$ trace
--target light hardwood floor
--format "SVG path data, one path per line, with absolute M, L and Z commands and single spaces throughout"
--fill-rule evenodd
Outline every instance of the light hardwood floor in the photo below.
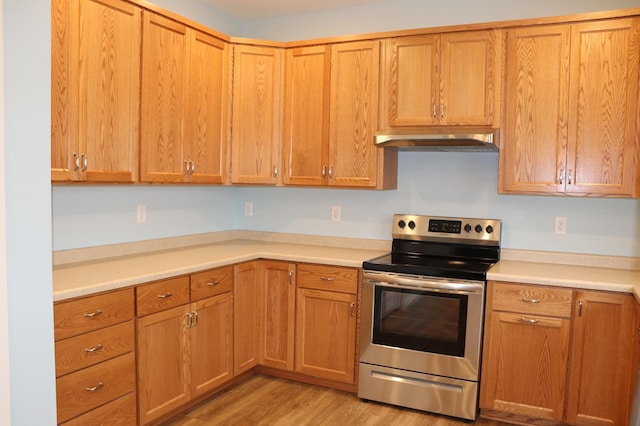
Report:
M 237 425 L 276 425 L 281 426 L 324 425 L 384 425 L 467 426 L 471 423 L 442 416 L 430 415 L 422 412 L 371 402 L 363 402 L 354 394 L 267 376 L 257 375 L 246 380 L 186 413 L 172 419 L 165 425 L 172 426 Z M 481 419 L 473 424 L 484 426 L 498 426 L 502 423 Z

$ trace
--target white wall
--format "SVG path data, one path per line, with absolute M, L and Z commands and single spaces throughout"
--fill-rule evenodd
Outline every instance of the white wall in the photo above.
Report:
M 55 380 L 52 304 L 51 253 L 50 134 L 50 0 L 4 0 L 2 17 L 5 36 L 3 40 L 4 60 L 4 119 L 5 179 L 4 184 L 6 208 L 7 290 L 11 407 L 11 425 L 16 426 L 54 425 L 56 418 Z

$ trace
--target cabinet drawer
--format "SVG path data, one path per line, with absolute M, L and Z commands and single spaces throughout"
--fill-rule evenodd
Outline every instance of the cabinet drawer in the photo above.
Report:
M 508 283 L 492 282 L 492 310 L 504 311 L 561 317 L 570 317 L 571 313 L 573 296 L 573 290 L 567 289 L 530 285 L 524 285 Z
M 136 297 L 137 315 L 142 316 L 184 304 L 189 302 L 189 276 L 183 276 L 136 287 Z
M 127 354 L 65 376 L 57 379 L 57 402 L 58 422 L 61 423 L 113 400 L 128 393 L 135 391 L 135 357 L 133 353 Z
M 119 291 L 54 304 L 54 319 L 55 339 L 60 340 L 129 320 L 134 317 L 133 288 Z
M 190 282 L 191 296 L 191 300 L 195 301 L 227 292 L 232 291 L 233 283 L 233 270 L 232 266 L 215 269 L 191 275 Z
M 124 354 L 133 351 L 135 346 L 134 333 L 134 324 L 132 320 L 124 323 L 56 342 L 55 348 L 56 374 L 57 377 L 70 373 Z
M 133 392 L 104 405 L 62 424 L 61 426 L 84 426 L 88 425 L 97 426 L 128 426 L 135 425 L 137 418 L 135 394 Z
M 356 294 L 358 287 L 358 268 L 353 268 L 321 265 L 303 264 L 299 264 L 297 270 L 297 287 L 306 288 Z

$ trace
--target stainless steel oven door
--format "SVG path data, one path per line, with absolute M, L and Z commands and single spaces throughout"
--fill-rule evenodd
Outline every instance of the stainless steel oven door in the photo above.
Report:
M 360 362 L 364 363 L 465 380 L 477 381 L 479 376 L 480 354 L 484 305 L 484 282 L 435 278 L 371 271 L 364 271 L 361 316 L 362 320 Z

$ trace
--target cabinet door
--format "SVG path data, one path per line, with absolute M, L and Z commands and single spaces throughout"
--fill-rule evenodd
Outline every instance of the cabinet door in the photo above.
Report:
M 356 309 L 357 299 L 356 295 L 306 289 L 297 290 L 296 351 L 295 370 L 304 374 L 351 384 L 355 383 Z
M 137 355 L 139 420 L 141 424 L 145 424 L 181 406 L 190 400 L 190 377 L 188 353 L 189 343 L 188 322 L 187 315 L 190 311 L 188 304 L 137 319 Z
M 328 167 L 327 162 L 328 150 L 330 69 L 330 51 L 328 46 L 315 46 L 302 48 L 288 49 L 286 55 L 286 76 L 283 152 L 283 176 L 285 184 L 294 185 L 316 186 L 325 184 Z
M 528 416 L 562 421 L 565 397 L 570 329 L 570 319 L 563 319 L 493 311 L 491 315 L 485 341 L 484 367 L 481 400 L 481 407 Z
M 382 89 L 383 96 L 382 105 L 382 119 L 383 127 L 424 126 L 437 124 L 438 85 L 439 73 L 438 67 L 439 59 L 439 45 L 437 36 L 411 36 L 386 40 L 384 46 L 385 50 Z
M 137 179 L 138 160 L 140 56 L 141 30 L 141 10 L 127 2 L 118 0 L 71 0 L 52 3 L 53 17 L 52 71 L 52 181 L 77 180 L 99 182 L 131 182 Z
M 195 30 L 189 30 L 189 64 L 187 76 L 184 128 L 185 161 L 190 162 L 186 180 L 192 182 L 223 183 L 226 172 L 226 156 L 228 141 L 228 123 L 230 108 L 230 78 L 229 74 L 230 48 L 225 42 Z
M 367 41 L 332 45 L 331 70 L 330 134 L 329 139 L 329 185 L 336 186 L 367 187 L 375 187 L 377 175 L 377 159 L 378 151 L 374 145 L 374 136 L 378 123 L 379 41 Z
M 275 261 L 260 261 L 260 268 L 262 310 L 260 340 L 260 364 L 271 367 L 289 370 L 293 370 L 294 354 L 295 300 L 295 264 Z
M 630 373 L 632 369 L 634 332 L 635 328 L 633 321 L 633 296 L 626 294 L 616 294 L 586 291 L 575 294 L 578 305 L 574 312 L 569 384 L 566 421 L 571 424 L 584 425 L 625 425 L 629 418 L 629 405 L 630 381 L 636 380 Z
M 192 398 L 203 394 L 231 379 L 233 375 L 233 295 L 229 292 L 193 303 L 191 307 L 193 311 L 195 325 L 190 328 L 191 378 L 191 394 Z
M 487 31 L 473 31 L 450 34 L 445 34 L 440 37 L 441 48 L 440 69 L 440 86 L 439 125 L 488 125 L 493 124 L 498 120 L 494 110 L 499 104 L 499 63 L 496 49 L 499 38 L 497 31 L 489 30 Z
M 186 64 L 187 28 L 175 21 L 144 11 L 143 16 L 144 33 L 142 54 L 141 115 L 141 180 L 147 182 L 183 182 L 186 171 L 184 162 L 182 126 L 183 122 L 184 92 L 183 88 Z
M 258 352 L 259 332 L 260 306 L 259 290 L 258 261 L 253 261 L 234 266 L 234 290 L 233 325 L 234 331 L 233 335 L 234 343 L 234 376 L 252 368 L 257 365 L 259 356 Z
M 276 48 L 239 45 L 234 47 L 233 92 L 232 111 L 232 148 L 231 157 L 232 161 L 231 178 L 232 183 L 273 184 L 278 183 L 280 170 L 279 155 L 281 119 L 282 49 Z
M 571 42 L 571 90 L 569 108 L 569 138 L 567 158 L 567 180 L 566 191 L 572 193 L 629 196 L 634 194 L 638 169 L 636 158 L 639 65 L 640 47 L 640 18 L 630 18 L 580 24 L 572 27 Z
M 567 114 L 569 79 L 570 27 L 565 25 L 516 29 L 506 31 L 506 75 L 504 129 L 500 150 L 499 188 L 501 192 L 526 192 L 555 193 L 564 191 L 564 179 L 560 177 L 566 169 L 566 152 L 568 119 Z

